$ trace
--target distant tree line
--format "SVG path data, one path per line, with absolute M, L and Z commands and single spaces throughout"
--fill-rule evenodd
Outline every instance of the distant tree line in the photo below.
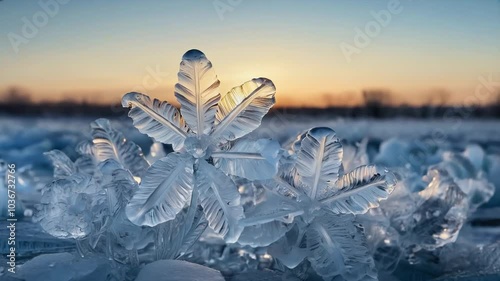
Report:
M 363 104 L 359 106 L 348 107 L 338 106 L 329 106 L 325 108 L 279 108 L 275 109 L 276 113 L 305 114 L 305 115 L 323 117 L 335 116 L 349 118 L 357 118 L 361 117 L 374 118 L 392 118 L 396 117 L 419 118 L 500 118 L 500 91 L 497 95 L 496 100 L 487 105 L 451 106 L 447 105 L 450 94 L 444 90 L 435 91 L 428 99 L 427 104 L 419 106 L 403 105 L 392 105 L 392 98 L 390 92 L 385 90 L 367 90 L 362 92 Z
M 363 104 L 359 106 L 329 106 L 325 108 L 309 108 L 305 107 L 281 108 L 276 107 L 271 111 L 271 115 L 280 113 L 301 114 L 312 116 L 356 118 L 360 117 L 381 118 L 407 117 L 413 118 L 500 118 L 500 92 L 494 102 L 484 106 L 477 105 L 457 107 L 447 105 L 449 93 L 439 92 L 433 96 L 433 100 L 429 100 L 427 105 L 418 106 L 402 105 L 392 105 L 390 92 L 382 90 L 371 90 L 362 92 Z M 29 93 L 13 88 L 0 96 L 0 115 L 25 116 L 61 116 L 114 117 L 127 115 L 128 110 L 121 107 L 119 103 L 111 105 L 93 104 L 84 101 L 80 102 L 72 100 L 68 100 L 60 102 L 43 102 L 33 103 Z
M 327 117 L 362 118 L 390 119 L 395 117 L 418 118 L 422 119 L 429 118 L 459 118 L 463 119 L 472 118 L 500 118 L 500 105 L 482 106 L 455 107 L 447 106 L 416 106 L 403 105 L 399 106 L 388 106 L 368 107 L 364 106 L 350 107 L 306 108 L 277 108 L 271 111 L 270 115 L 277 114 L 303 114 L 308 116 Z
M 69 98 L 59 102 L 44 101 L 40 102 L 33 102 L 30 93 L 18 87 L 11 87 L 1 94 L 0 95 L 0 115 L 29 116 L 100 116 L 105 117 L 120 116 L 128 111 L 119 104 L 108 105 L 104 104 L 94 104 L 83 101 L 76 101 Z

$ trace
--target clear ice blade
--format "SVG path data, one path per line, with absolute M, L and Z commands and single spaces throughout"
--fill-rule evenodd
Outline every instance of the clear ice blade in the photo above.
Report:
M 141 177 L 144 172 L 149 166 L 140 147 L 131 141 L 126 139 L 123 134 L 113 129 L 110 124 L 109 120 L 101 118 L 91 123 L 91 128 L 94 147 L 94 157 L 100 162 L 111 159 L 115 160 L 125 168 L 131 171 L 131 173 L 135 176 Z
M 378 207 L 380 200 L 387 199 L 394 189 L 396 182 L 395 176 L 389 172 L 372 165 L 370 166 L 361 166 L 342 176 L 335 184 L 334 188 L 335 192 L 331 195 L 319 199 L 319 201 L 327 206 L 333 212 L 337 214 L 345 213 L 360 214 L 364 213 L 371 208 Z
M 296 180 L 298 180 L 298 184 L 311 199 L 319 198 L 328 194 L 330 188 L 330 184 L 337 180 L 341 166 L 342 157 L 343 153 L 342 146 L 334 131 L 329 128 L 319 127 L 309 130 L 301 142 L 301 146 L 297 156 L 296 169 L 299 176 Z
M 255 141 L 246 139 L 243 139 L 238 141 L 230 148 L 226 151 L 217 152 L 212 154 L 215 166 L 225 172 L 225 173 L 245 178 L 249 180 L 260 180 L 273 178 L 277 171 L 278 166 L 280 146 L 277 142 L 267 139 L 260 139 Z
M 114 214 L 128 203 L 137 188 L 137 184 L 132 175 L 128 170 L 123 169 L 119 163 L 112 159 L 108 159 L 98 165 L 98 173 L 100 178 L 99 183 L 102 189 L 106 190 L 108 205 L 111 210 L 109 210 L 110 214 Z
M 62 152 L 58 150 L 51 150 L 53 151 L 45 152 L 44 155 L 46 156 L 50 159 L 54 167 L 54 178 L 62 178 L 70 176 L 74 173 L 76 172 L 76 167 L 75 165 L 67 155 Z
M 166 157 L 155 162 L 147 171 L 141 182 L 139 188 L 134 195 L 126 208 L 127 217 L 135 224 L 140 225 L 154 226 L 167 221 L 173 220 L 176 216 L 190 199 L 194 181 L 193 178 L 193 159 L 189 157 L 184 157 L 177 153 L 171 153 Z
M 306 232 L 306 237 L 307 247 L 309 251 L 308 259 L 315 270 L 318 274 L 325 278 L 330 278 L 336 276 L 341 276 L 346 280 L 361 280 L 361 278 L 375 278 L 377 276 L 373 259 L 368 250 L 362 228 L 357 226 L 354 222 L 354 216 L 350 215 L 336 215 L 324 213 L 314 220 L 308 228 Z
M 231 243 L 236 242 L 243 229 L 238 222 L 244 218 L 243 208 L 240 203 L 241 197 L 233 181 L 221 171 L 217 169 L 203 160 L 198 163 L 198 169 L 195 176 L 196 180 L 196 184 L 199 194 L 200 203 L 210 226 L 216 233 L 224 237 L 227 242 Z
M 216 115 L 216 123 L 214 131 L 211 135 L 215 138 L 222 138 L 229 141 L 237 139 L 255 130 L 261 123 L 263 117 L 275 103 L 275 97 L 276 89 L 271 80 L 264 78 L 255 78 L 229 91 L 219 102 Z
M 265 191 L 265 193 L 258 203 L 245 208 L 245 218 L 239 222 L 245 227 L 238 241 L 241 245 L 249 245 L 252 247 L 260 247 L 267 246 L 281 238 L 293 225 L 294 216 L 299 215 L 303 212 L 297 202 L 285 197 L 275 194 L 270 191 Z
M 198 135 L 207 134 L 211 132 L 215 119 L 215 115 L 217 104 L 220 99 L 220 94 L 218 88 L 220 83 L 212 67 L 211 63 L 201 51 L 193 49 L 186 52 L 183 56 L 178 74 L 178 82 L 175 86 L 175 95 L 181 106 L 181 112 L 191 130 Z
M 163 102 L 156 99 L 151 100 L 151 98 L 145 95 L 138 93 L 132 92 L 125 95 L 122 99 L 122 106 L 130 108 L 128 115 L 133 121 L 134 126 L 142 133 L 152 137 L 156 141 L 172 145 L 174 150 L 178 151 L 182 148 L 184 140 L 188 135 L 188 129 L 184 120 L 177 109 L 167 102 Z
M 304 231 L 303 226 L 299 226 L 299 224 L 295 224 L 286 234 L 277 241 L 269 246 L 267 250 L 272 256 L 280 261 L 284 265 L 289 268 L 295 268 L 306 258 L 308 254 L 308 250 L 303 244 Z

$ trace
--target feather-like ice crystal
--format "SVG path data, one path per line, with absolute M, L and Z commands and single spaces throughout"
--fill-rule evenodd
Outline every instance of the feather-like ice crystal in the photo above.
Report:
M 201 204 L 209 226 L 228 241 L 236 241 L 242 229 L 238 221 L 244 217 L 243 208 L 240 203 L 240 196 L 235 185 L 228 175 L 233 175 L 252 179 L 263 179 L 273 177 L 277 167 L 279 147 L 268 140 L 252 141 L 241 140 L 234 143 L 229 143 L 248 134 L 259 126 L 263 117 L 275 103 L 275 88 L 272 82 L 265 78 L 256 78 L 230 90 L 226 95 L 222 96 L 219 91 L 219 82 L 210 62 L 202 52 L 197 50 L 190 50 L 183 55 L 178 76 L 178 82 L 175 86 L 175 95 L 181 106 L 180 112 L 172 105 L 139 93 L 127 93 L 122 100 L 122 106 L 130 108 L 129 114 L 136 128 L 159 142 L 170 144 L 176 152 L 156 161 L 146 173 L 138 190 L 127 207 L 127 216 L 134 223 L 140 225 L 154 226 L 174 219 L 179 212 L 195 198 L 194 204 Z
M 238 242 L 254 246 L 266 246 L 276 241 L 270 248 L 270 253 L 289 267 L 294 268 L 306 257 L 316 272 L 326 280 L 336 277 L 348 280 L 365 280 L 376 279 L 374 262 L 367 249 L 362 229 L 355 225 L 353 214 L 362 214 L 378 206 L 380 200 L 386 199 L 393 190 L 396 183 L 394 175 L 386 170 L 373 166 L 360 166 L 347 173 L 342 173 L 342 164 L 343 150 L 342 145 L 332 129 L 320 127 L 311 129 L 297 137 L 287 150 L 289 154 L 282 162 L 281 169 L 273 179 L 259 182 L 265 190 L 265 194 L 270 193 L 263 202 L 257 202 L 246 208 L 246 218 L 241 221 L 245 228 Z M 254 235 L 259 232 L 265 232 L 266 236 Z

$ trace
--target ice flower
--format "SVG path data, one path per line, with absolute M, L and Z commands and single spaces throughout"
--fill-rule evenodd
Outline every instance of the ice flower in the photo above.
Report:
M 240 222 L 246 226 L 238 242 L 254 246 L 266 246 L 270 244 L 269 253 L 280 260 L 287 267 L 294 268 L 307 258 L 314 270 L 326 280 L 332 280 L 332 277 L 344 280 L 376 280 L 373 259 L 369 254 L 362 228 L 354 220 L 356 214 L 362 214 L 373 208 L 378 207 L 380 200 L 386 199 L 393 190 L 396 183 L 394 175 L 388 171 L 374 166 L 360 166 L 344 174 L 342 165 L 343 147 L 332 128 L 313 128 L 298 136 L 288 149 L 290 153 L 289 159 L 282 160 L 281 170 L 275 178 L 251 184 L 263 186 L 264 200 L 260 199 L 247 209 L 247 217 Z
M 139 188 L 126 208 L 126 214 L 133 223 L 140 225 L 154 226 L 173 219 L 187 204 L 195 207 L 200 204 L 210 227 L 228 241 L 236 241 L 241 231 L 238 221 L 244 217 L 243 208 L 240 203 L 240 194 L 228 174 L 253 180 L 273 177 L 277 169 L 279 147 L 277 143 L 267 140 L 250 141 L 240 138 L 251 132 L 259 126 L 263 117 L 275 103 L 275 87 L 271 80 L 264 78 L 256 78 L 234 88 L 222 97 L 219 92 L 219 82 L 210 62 L 200 50 L 190 50 L 183 55 L 178 76 L 178 82 L 175 86 L 175 95 L 181 106 L 180 111 L 169 103 L 151 98 L 143 94 L 133 92 L 125 95 L 122 100 L 122 106 L 130 108 L 129 114 L 135 126 L 139 131 L 152 137 L 155 141 L 172 145 L 174 152 L 155 162 L 145 173 Z
M 241 224 L 252 226 L 275 220 L 285 221 L 291 219 L 288 217 L 301 215 L 306 217 L 306 221 L 310 221 L 318 210 L 323 209 L 335 214 L 362 214 L 373 208 L 378 207 L 379 201 L 387 198 L 394 188 L 396 180 L 393 174 L 386 170 L 372 165 L 357 167 L 347 173 L 343 173 L 342 161 L 343 153 L 342 145 L 333 130 L 329 128 L 320 127 L 311 129 L 297 137 L 296 141 L 291 144 L 289 149 L 290 155 L 287 160 L 282 161 L 280 172 L 272 179 L 258 182 L 270 194 L 266 200 L 262 200 L 266 205 L 268 201 L 275 200 L 273 212 L 254 212 L 254 215 L 243 220 Z M 262 210 L 269 210 L 272 208 L 260 208 L 257 203 L 255 207 Z

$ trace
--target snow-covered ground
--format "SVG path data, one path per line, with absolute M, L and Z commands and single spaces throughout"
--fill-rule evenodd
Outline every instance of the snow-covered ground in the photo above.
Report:
M 382 120 L 378 119 L 363 119 L 319 118 L 287 114 L 265 118 L 261 127 L 251 134 L 255 136 L 273 138 L 283 143 L 312 126 L 324 126 L 332 128 L 336 131 L 339 138 L 352 142 L 360 141 L 365 138 L 378 143 L 391 138 L 399 138 L 409 141 L 419 139 L 431 139 L 443 146 L 463 147 L 469 143 L 478 143 L 488 151 L 500 153 L 500 120 L 481 120 L 407 119 Z M 71 155 L 75 144 L 81 140 L 90 136 L 89 123 L 95 119 L 89 118 L 32 118 L 0 117 L 0 160 L 13 161 L 21 165 L 49 163 L 41 156 L 42 152 L 54 149 L 59 149 Z M 140 133 L 133 127 L 129 118 L 125 116 L 121 118 L 110 119 L 115 127 L 139 145 L 147 152 L 151 141 L 148 137 Z
M 413 165 L 412 158 L 401 154 L 414 153 L 419 154 L 434 153 L 436 149 L 462 151 L 470 144 L 479 144 L 486 154 L 493 158 L 500 157 L 500 120 L 454 119 L 396 119 L 392 120 L 382 119 L 359 119 L 325 118 L 287 114 L 275 114 L 274 116 L 264 118 L 262 126 L 249 136 L 257 139 L 262 137 L 277 139 L 282 145 L 313 126 L 323 126 L 333 128 L 340 139 L 349 144 L 358 144 L 364 140 L 367 142 L 367 152 L 370 162 L 382 157 L 379 153 L 384 142 L 392 147 L 390 151 L 395 155 L 386 155 L 382 164 L 393 166 Z M 31 193 L 28 189 L 39 188 L 50 180 L 52 167 L 43 153 L 55 149 L 61 150 L 71 157 L 76 157 L 75 146 L 78 142 L 90 138 L 90 124 L 95 118 L 66 118 L 0 117 L 0 158 L 8 163 L 15 163 L 23 176 L 21 180 L 21 192 Z M 129 117 L 111 119 L 113 126 L 127 137 L 141 146 L 144 152 L 148 153 L 152 140 L 134 128 Z M 500 174 L 491 179 L 500 189 Z M 33 201 L 32 194 L 27 194 L 25 200 Z M 498 198 L 500 202 L 500 194 L 497 194 Z

